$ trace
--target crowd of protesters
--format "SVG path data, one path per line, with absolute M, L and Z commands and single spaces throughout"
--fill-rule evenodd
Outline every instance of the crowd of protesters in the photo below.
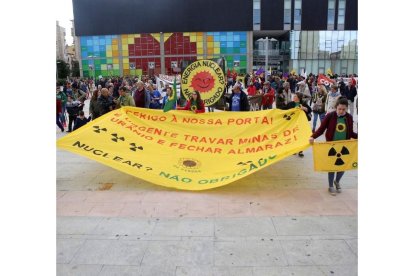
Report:
M 225 95 L 226 111 L 237 111 L 266 110 L 275 108 L 283 110 L 294 109 L 300 109 L 305 113 L 308 121 L 312 120 L 312 135 L 309 140 L 310 144 L 325 132 L 326 141 L 347 140 L 358 137 L 353 130 L 353 115 L 358 113 L 356 75 L 342 76 L 330 76 L 329 84 L 318 81 L 319 76 L 312 74 L 301 76 L 294 74 L 276 74 L 268 76 L 268 81 L 264 77 L 264 72 L 247 74 L 242 81 L 236 74 L 228 74 L 228 81 Z M 113 110 L 126 106 L 133 106 L 152 109 L 162 109 L 171 99 L 173 92 L 171 87 L 167 83 L 161 92 L 157 89 L 155 77 L 142 76 L 141 78 L 120 77 L 110 78 L 101 78 L 96 81 L 89 79 L 70 79 L 64 85 L 56 84 L 56 124 L 63 133 L 66 127 L 68 133 L 85 125 L 88 121 L 93 120 Z M 187 100 L 180 99 L 173 104 L 173 109 L 191 111 L 195 113 L 205 113 L 205 106 L 198 91 L 193 91 L 191 98 Z M 329 192 L 332 196 L 341 192 L 340 181 L 345 172 L 328 173 Z M 89 116 L 85 117 L 84 102 L 89 98 Z M 251 99 L 258 99 L 257 108 L 252 108 Z M 318 118 L 321 125 L 316 129 Z M 297 156 L 304 157 L 302 150 Z

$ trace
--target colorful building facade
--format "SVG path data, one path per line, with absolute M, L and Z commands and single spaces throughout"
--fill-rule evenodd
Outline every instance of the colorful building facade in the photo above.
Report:
M 224 56 L 227 62 L 227 67 L 240 73 L 246 73 L 247 69 L 248 37 L 248 32 L 176 32 L 171 33 L 127 34 L 118 35 L 84 36 L 80 36 L 80 48 L 82 68 L 81 69 L 83 77 L 114 76 L 139 76 L 145 74 L 155 74 L 160 73 L 173 74 L 174 67 L 180 67 L 185 62 L 190 62 L 199 59 L 215 59 Z

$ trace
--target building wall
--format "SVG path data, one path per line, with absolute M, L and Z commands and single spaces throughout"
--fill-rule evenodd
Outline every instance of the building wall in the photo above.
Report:
M 358 73 L 358 31 L 292 31 L 291 36 L 291 52 L 292 68 L 299 72 L 303 69 L 305 69 L 307 73 L 325 73 L 330 68 L 333 73 L 344 74 Z
M 246 72 L 247 66 L 247 32 L 178 32 L 176 33 L 164 33 L 161 37 L 161 33 L 139 34 L 105 35 L 106 36 L 80 36 L 81 60 L 81 69 L 84 76 L 130 75 L 135 76 L 144 74 L 159 73 L 173 74 L 171 62 L 177 62 L 178 66 L 183 61 L 192 61 L 205 58 L 210 59 L 225 56 L 228 68 L 234 69 L 238 72 Z M 149 62 L 154 63 L 154 69 L 149 68 Z M 165 72 L 161 71 L 162 63 L 165 63 Z M 238 66 L 234 66 L 235 61 Z
M 58 21 L 56 21 L 56 59 L 66 60 L 65 49 L 66 45 L 65 36 L 65 28 L 64 28 L 60 26 L 59 25 Z

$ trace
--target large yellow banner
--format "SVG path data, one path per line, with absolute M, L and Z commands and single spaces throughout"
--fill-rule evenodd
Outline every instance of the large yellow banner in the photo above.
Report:
M 160 110 L 155 110 L 132 107 L 124 107 L 106 114 L 56 141 L 58 147 L 84 156 L 129 174 L 159 185 L 186 190 L 203 190 L 222 186 L 244 177 L 309 147 L 310 127 L 304 112 L 298 109 L 283 111 L 274 109 L 254 112 L 220 112 L 197 114 L 187 111 L 170 111 L 165 113 Z
M 333 172 L 357 169 L 358 165 L 358 140 L 345 140 L 328 142 L 318 143 L 314 142 L 313 147 L 314 169 L 316 171 Z

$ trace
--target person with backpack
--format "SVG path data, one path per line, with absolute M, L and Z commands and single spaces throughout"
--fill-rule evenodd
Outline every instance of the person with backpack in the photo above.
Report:
M 309 139 L 310 144 L 313 144 L 315 139 L 322 135 L 325 132 L 326 141 L 332 141 L 349 140 L 352 138 L 357 139 L 358 135 L 353 130 L 353 118 L 351 114 L 347 113 L 348 105 L 348 101 L 346 97 L 342 97 L 335 103 L 336 110 L 327 114 L 323 120 L 320 127 L 315 131 Z M 335 176 L 335 172 L 328 172 L 328 182 L 329 186 L 328 191 L 332 196 L 336 196 L 337 193 L 341 193 L 341 188 L 340 181 L 344 174 L 342 170 L 341 172 L 336 172 L 336 178 Z

